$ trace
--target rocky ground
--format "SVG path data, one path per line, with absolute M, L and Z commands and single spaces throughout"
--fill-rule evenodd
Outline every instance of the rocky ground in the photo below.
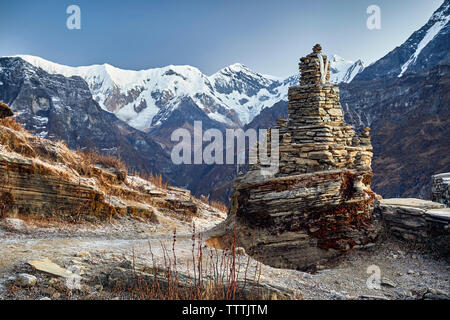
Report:
M 168 258 L 173 262 L 173 252 L 177 259 L 176 265 L 179 276 L 193 274 L 191 227 L 176 220 L 158 225 L 139 219 L 124 218 L 120 220 L 98 225 L 80 224 L 72 225 L 53 223 L 33 223 L 29 221 L 3 220 L 0 224 L 0 299 L 129 299 L 150 298 L 138 291 L 121 288 L 136 274 L 152 279 L 154 268 L 163 269 L 168 266 Z M 240 280 L 246 274 L 249 281 L 270 289 L 271 294 L 263 298 L 274 298 L 273 292 L 279 298 L 310 299 L 449 299 L 450 285 L 450 264 L 443 259 L 421 249 L 387 238 L 366 250 L 355 250 L 328 265 L 318 265 L 316 273 L 308 273 L 292 270 L 272 268 L 261 264 L 241 252 L 235 257 Z M 67 279 L 32 267 L 28 261 L 47 258 L 59 266 L 80 275 L 80 286 L 71 287 Z M 379 289 L 368 289 L 367 282 L 372 273 L 367 273 L 370 266 L 379 266 L 381 285 Z M 205 247 L 201 239 L 205 270 L 215 258 L 223 255 L 222 251 Z M 211 227 L 213 221 L 197 221 L 197 231 L 203 231 Z M 173 242 L 173 227 L 177 228 L 176 243 Z M 194 251 L 198 253 L 198 240 L 196 238 Z

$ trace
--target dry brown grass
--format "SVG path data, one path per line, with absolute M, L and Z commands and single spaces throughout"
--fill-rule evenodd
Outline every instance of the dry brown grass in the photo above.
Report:
M 228 211 L 228 207 L 223 203 L 219 201 L 218 201 L 213 200 L 209 202 L 209 205 L 223 212 L 227 212 Z
M 8 117 L 6 118 L 0 118 L 0 126 L 4 126 L 19 132 L 25 132 L 25 130 L 21 124 L 17 122 L 15 118 Z
M 160 208 L 165 208 L 173 211 L 172 214 L 179 219 L 187 219 L 178 210 L 165 202 L 150 194 L 144 185 L 140 186 L 128 182 L 127 175 L 131 174 L 140 178 L 161 189 L 169 190 L 169 186 L 160 173 L 156 175 L 151 173 L 139 172 L 129 170 L 122 160 L 110 155 L 102 154 L 94 150 L 70 150 L 64 141 L 54 141 L 37 137 L 28 132 L 13 118 L 2 118 L 0 122 L 0 143 L 7 151 L 17 153 L 25 157 L 33 159 L 32 172 L 44 175 L 56 175 L 63 179 L 73 182 L 83 177 L 96 179 L 96 188 L 108 195 L 116 196 L 122 199 L 145 203 Z M 200 199 L 206 204 L 223 211 L 227 211 L 227 206 L 217 201 L 210 201 L 204 197 Z
M 138 176 L 143 179 L 146 180 L 151 183 L 157 187 L 164 189 L 167 189 L 168 185 L 168 183 L 164 181 L 162 176 L 161 174 L 155 175 L 154 176 L 152 172 L 148 173 L 138 172 Z
M 200 197 L 200 201 L 223 212 L 227 212 L 228 211 L 228 207 L 223 203 L 219 201 L 215 200 L 209 200 L 206 196 L 202 195 Z
M 128 171 L 126 165 L 120 159 L 110 155 L 107 155 L 92 151 L 88 150 L 87 151 L 83 151 L 79 152 L 85 162 L 90 165 L 100 165 L 106 168 L 115 168 L 119 170 L 123 170 Z

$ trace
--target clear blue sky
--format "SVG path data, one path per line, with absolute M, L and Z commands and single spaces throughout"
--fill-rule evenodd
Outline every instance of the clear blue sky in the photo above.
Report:
M 287 76 L 297 72 L 298 58 L 310 52 L 312 46 L 316 43 L 321 43 L 326 54 L 335 53 L 347 59 L 355 60 L 360 58 L 367 62 L 373 62 L 406 40 L 411 33 L 421 27 L 444 0 L 256 0 L 182 0 L 110 1 L 90 0 L 83 1 L 47 0 L 36 1 L 14 0 L 0 0 L 0 56 L 19 54 L 37 55 L 52 61 L 73 66 L 108 63 L 121 68 L 143 69 L 171 64 L 189 64 L 197 67 L 206 74 L 211 74 L 223 67 L 236 62 L 240 62 L 259 72 L 279 76 Z M 75 3 L 81 7 L 81 30 L 67 30 L 66 25 L 66 7 Z M 370 31 L 366 27 L 366 8 L 373 4 L 380 5 L 382 29 Z

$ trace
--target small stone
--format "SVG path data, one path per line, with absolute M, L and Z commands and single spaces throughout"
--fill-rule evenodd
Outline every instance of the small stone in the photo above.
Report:
M 422 274 L 425 275 L 429 275 L 429 272 L 424 270 L 423 272 L 422 270 Z
M 397 286 L 395 282 L 387 278 L 384 278 L 384 276 L 381 280 L 381 285 L 383 286 L 395 288 Z
M 412 270 L 408 270 L 408 272 L 407 273 L 411 275 L 416 273 Z
M 81 258 L 86 258 L 90 257 L 90 253 L 86 252 L 80 252 L 76 254 L 76 257 Z
M 0 224 L 4 229 L 10 232 L 23 233 L 28 233 L 28 227 L 24 221 L 20 219 L 16 218 L 6 218 L 1 221 Z
M 54 298 L 55 300 L 60 298 L 61 296 L 61 294 L 57 292 L 55 292 L 52 296 L 53 300 Z
M 129 260 L 127 259 L 125 259 L 118 265 L 122 268 L 128 269 L 132 269 L 133 267 L 133 263 Z
M 316 268 L 318 270 L 322 270 L 326 269 L 326 266 L 322 265 L 317 265 Z
M 23 273 L 21 274 L 19 274 L 16 278 L 16 284 L 22 287 L 32 287 L 37 283 L 37 279 L 35 276 Z
M 450 297 L 449 293 L 442 290 L 437 289 L 429 288 L 425 294 L 424 295 L 424 299 L 435 300 L 449 300 L 450 298 Z
M 38 300 L 45 301 L 51 301 L 52 299 L 48 297 L 43 297 Z
M 103 291 L 103 286 L 101 285 L 96 285 L 94 288 L 95 290 L 100 292 Z

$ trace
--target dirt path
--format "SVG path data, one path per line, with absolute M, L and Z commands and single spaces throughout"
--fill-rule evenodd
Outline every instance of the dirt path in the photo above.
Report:
M 314 274 L 292 270 L 278 269 L 263 265 L 261 267 L 261 282 L 290 289 L 298 293 L 298 297 L 306 299 L 361 299 L 365 298 L 394 299 L 420 299 L 430 292 L 450 295 L 450 266 L 448 262 L 434 258 L 422 252 L 395 241 L 386 241 L 367 250 L 353 251 L 332 265 L 319 267 L 320 271 Z M 133 232 L 123 238 L 117 237 L 118 234 L 106 236 L 103 231 L 96 235 L 85 236 L 81 234 L 71 237 L 66 233 L 59 235 L 38 232 L 34 234 L 21 234 L 6 232 L 0 233 L 0 298 L 5 298 L 6 286 L 1 286 L 24 268 L 25 263 L 30 260 L 47 258 L 67 268 L 76 263 L 84 263 L 94 270 L 97 265 L 107 264 L 111 261 L 132 261 L 141 265 L 153 266 L 152 253 L 157 265 L 164 265 L 163 247 L 172 256 L 173 234 L 168 232 L 161 234 L 152 231 L 147 233 L 138 232 L 133 239 Z M 191 235 L 187 232 L 176 235 L 175 250 L 179 271 L 188 273 L 192 268 L 192 244 Z M 381 287 L 377 289 L 367 287 L 367 281 L 371 274 L 367 272 L 370 266 L 379 268 L 381 279 Z M 249 276 L 253 277 L 258 262 L 250 258 Z M 247 256 L 242 256 L 240 272 L 244 273 Z M 217 252 L 202 246 L 205 257 Z M 84 252 L 89 253 L 89 259 L 84 260 L 77 257 Z

